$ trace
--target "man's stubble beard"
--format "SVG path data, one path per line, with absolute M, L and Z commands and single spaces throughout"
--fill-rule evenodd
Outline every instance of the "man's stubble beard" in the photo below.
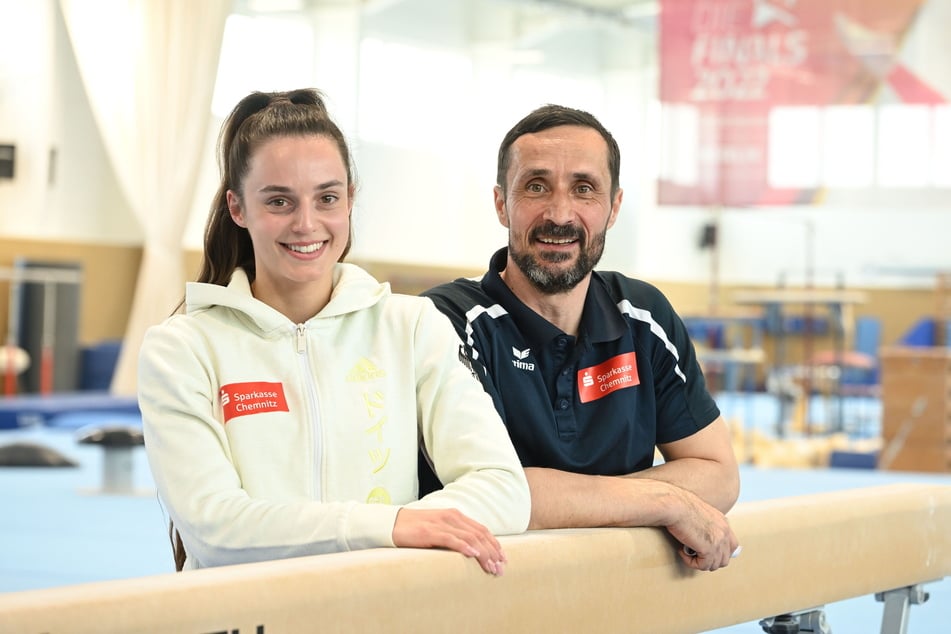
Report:
M 575 288 L 597 265 L 603 253 L 607 228 L 594 235 L 589 246 L 586 235 L 572 225 L 556 225 L 550 221 L 532 230 L 529 238 L 532 243 L 541 236 L 549 238 L 572 238 L 578 240 L 579 254 L 575 262 L 567 269 L 555 269 L 545 266 L 546 263 L 557 264 L 570 258 L 571 254 L 563 253 L 543 254 L 539 257 L 545 261 L 540 261 L 530 252 L 517 250 L 510 234 L 509 245 L 509 254 L 513 261 L 536 289 L 547 295 L 566 293 Z

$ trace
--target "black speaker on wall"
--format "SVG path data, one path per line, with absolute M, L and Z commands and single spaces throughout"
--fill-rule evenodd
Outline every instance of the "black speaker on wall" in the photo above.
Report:
M 15 146 L 11 144 L 0 144 L 0 179 L 13 179 L 15 173 L 14 169 L 15 163 Z

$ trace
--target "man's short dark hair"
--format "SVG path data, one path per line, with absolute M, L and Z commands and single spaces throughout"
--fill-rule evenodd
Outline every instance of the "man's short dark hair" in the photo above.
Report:
M 608 150 L 608 165 L 611 181 L 611 192 L 612 198 L 619 188 L 620 151 L 617 143 L 611 133 L 591 114 L 585 111 L 553 104 L 548 104 L 534 110 L 517 123 L 505 136 L 500 146 L 498 155 L 497 184 L 506 192 L 506 179 L 510 161 L 510 148 L 521 135 L 540 132 L 552 128 L 566 125 L 588 127 L 597 131 L 606 142 Z

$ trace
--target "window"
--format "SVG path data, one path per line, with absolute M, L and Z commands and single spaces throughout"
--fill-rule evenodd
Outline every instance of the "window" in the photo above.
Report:
M 234 14 L 227 18 L 223 39 L 218 72 L 212 104 L 212 111 L 215 116 L 224 118 L 242 98 L 253 91 L 275 91 L 295 89 L 312 85 L 314 70 L 314 47 L 312 30 L 306 22 L 292 18 L 254 17 Z

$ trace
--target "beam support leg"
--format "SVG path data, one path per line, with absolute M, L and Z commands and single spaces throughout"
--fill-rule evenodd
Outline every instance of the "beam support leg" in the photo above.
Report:
M 881 634 L 906 634 L 910 606 L 924 603 L 928 600 L 929 594 L 923 590 L 922 583 L 875 594 L 875 599 L 884 603 Z
M 780 615 L 759 621 L 763 631 L 769 634 L 796 634 L 800 633 L 831 634 L 832 631 L 827 622 L 823 606 L 787 614 Z

